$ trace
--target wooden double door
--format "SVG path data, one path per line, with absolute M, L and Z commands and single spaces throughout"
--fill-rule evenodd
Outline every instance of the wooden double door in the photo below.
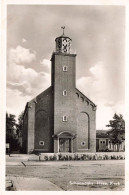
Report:
M 71 138 L 59 138 L 59 152 L 71 152 Z

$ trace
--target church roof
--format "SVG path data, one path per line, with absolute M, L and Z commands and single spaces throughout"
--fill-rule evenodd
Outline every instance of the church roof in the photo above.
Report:
M 72 42 L 72 39 L 67 36 L 66 37 L 64 33 L 65 27 L 66 26 L 62 26 L 61 29 L 63 30 L 63 34 L 55 39 L 55 41 L 58 39 L 63 38 L 67 38 L 71 40 Z
M 51 90 L 52 92 L 53 87 L 51 86 L 49 87 L 45 90 L 32 99 L 28 102 L 26 104 L 23 116 L 24 116 L 28 107 L 31 106 L 32 101 L 34 103 L 35 102 L 36 103 L 38 97 L 39 97 L 43 94 L 49 92 Z
M 60 36 L 55 39 L 55 41 L 60 38 L 67 38 L 71 40 L 72 42 L 72 39 L 67 36 L 63 35 Z
M 110 130 L 96 130 L 96 138 L 110 138 L 112 136 L 109 134 Z

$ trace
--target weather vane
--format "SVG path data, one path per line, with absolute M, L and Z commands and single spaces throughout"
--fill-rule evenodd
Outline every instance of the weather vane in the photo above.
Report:
M 60 28 L 64 29 L 63 30 L 63 34 L 64 36 L 64 32 L 65 26 L 64 26 Z

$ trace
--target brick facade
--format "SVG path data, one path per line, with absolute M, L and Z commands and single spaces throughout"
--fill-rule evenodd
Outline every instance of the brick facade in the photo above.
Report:
M 56 44 L 60 43 L 56 46 L 57 51 L 52 54 L 51 63 L 51 87 L 50 87 L 27 104 L 24 114 L 24 120 L 23 143 L 24 152 L 28 153 L 34 151 L 51 153 L 53 152 L 57 153 L 58 152 L 96 152 L 96 105 L 77 89 L 76 88 L 76 55 L 69 53 L 70 49 L 68 44 L 70 44 L 71 39 L 62 35 L 62 36 L 56 39 Z

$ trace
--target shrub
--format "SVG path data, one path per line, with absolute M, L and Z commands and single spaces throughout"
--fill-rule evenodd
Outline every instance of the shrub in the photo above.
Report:
M 109 159 L 108 155 L 105 155 L 105 159 L 108 160 Z
M 59 155 L 58 153 L 58 159 L 61 160 L 62 156 L 61 152 Z
M 80 160 L 80 156 L 79 158 L 78 154 L 74 154 L 74 158 L 72 159 L 76 160 Z
M 65 156 L 63 154 L 59 154 L 59 156 L 58 154 L 59 160 L 65 160 Z
M 46 156 L 48 155 L 44 156 L 44 160 L 47 160 L 45 161 L 49 160 L 48 156 Z
M 57 157 L 54 153 L 53 158 L 53 160 L 57 160 Z
M 71 154 L 73 153 L 69 154 L 65 154 L 59 153 L 61 154 L 50 154 L 52 155 L 48 154 L 50 155 L 47 154 L 42 156 L 45 161 L 50 160 L 50 161 L 63 160 L 102 160 L 117 159 L 115 160 L 125 159 L 124 154 L 118 155 L 120 154 L 116 155 L 118 154 L 109 155 L 111 154 L 107 155 L 109 154 L 95 154 L 97 153 L 93 154 L 76 154 L 78 153 Z M 41 160 L 41 154 L 39 153 L 36 154 L 39 155 L 39 160 Z
M 92 156 L 91 155 L 87 155 L 88 159 L 88 160 L 92 160 Z
M 48 157 L 48 160 L 51 160 L 49 161 L 53 160 L 53 156 L 52 155 Z
M 84 160 L 84 155 L 81 155 L 80 160 Z
M 72 155 L 69 155 L 68 158 L 68 160 L 73 160 Z
M 65 156 L 63 154 L 61 160 L 65 160 Z
M 98 156 L 98 159 L 101 160 L 102 160 L 102 156 Z
M 68 160 L 68 155 L 66 155 L 65 157 L 64 155 L 64 160 Z

